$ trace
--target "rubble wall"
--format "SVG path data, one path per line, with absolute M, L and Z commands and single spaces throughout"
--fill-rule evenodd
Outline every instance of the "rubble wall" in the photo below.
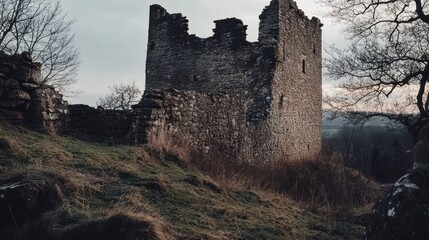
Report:
M 33 62 L 29 53 L 25 53 L 14 55 L 10 55 L 0 52 L 0 119 L 13 124 L 23 125 L 42 130 L 57 132 L 62 132 L 66 127 L 67 102 L 63 100 L 63 96 L 51 86 L 42 83 L 41 64 Z

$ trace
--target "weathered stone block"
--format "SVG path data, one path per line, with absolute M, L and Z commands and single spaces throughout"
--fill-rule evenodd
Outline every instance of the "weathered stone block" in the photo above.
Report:
M 6 79 L 5 81 L 4 79 L 3 86 L 5 88 L 18 89 L 20 88 L 20 84 L 19 84 L 18 80 L 12 79 Z
M 28 89 L 36 89 L 41 87 L 40 85 L 33 83 L 22 83 L 22 87 Z
M 30 95 L 26 92 L 22 90 L 15 89 L 11 89 L 5 94 L 5 98 L 7 99 L 14 100 L 31 100 L 31 99 Z
M 138 103 L 139 107 L 152 108 L 159 108 L 163 107 L 162 101 L 155 99 L 144 98 Z
M 28 101 L 18 100 L 0 100 L 0 107 L 3 108 L 7 108 L 11 109 L 13 108 L 17 108 L 21 106 L 25 105 L 29 102 Z

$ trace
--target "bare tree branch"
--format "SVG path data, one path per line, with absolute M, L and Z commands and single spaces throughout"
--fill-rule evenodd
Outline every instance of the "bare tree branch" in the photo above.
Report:
M 76 82 L 76 75 L 80 61 L 79 60 L 79 53 L 73 45 L 74 36 L 71 32 L 71 27 L 74 21 L 68 20 L 66 15 L 61 11 L 61 5 L 59 0 L 0 0 L 0 50 L 4 51 L 9 54 L 14 54 L 25 51 L 31 53 L 34 60 L 43 64 L 43 82 L 54 86 L 66 92 L 71 92 L 70 85 Z
M 112 91 L 109 95 L 98 99 L 97 105 L 105 109 L 114 110 L 122 110 L 127 111 L 131 110 L 131 106 L 136 103 L 138 103 L 141 92 L 135 84 L 135 81 L 131 84 L 125 84 L 115 85 L 108 88 Z
M 332 47 L 327 50 L 329 56 L 325 61 L 327 75 L 336 80 L 338 89 L 343 94 L 325 98 L 327 105 L 345 114 L 349 110 L 357 111 L 357 114 L 347 114 L 350 118 L 361 121 L 374 116 L 382 116 L 405 125 L 412 136 L 417 142 L 419 132 L 428 121 L 429 103 L 429 93 L 427 85 L 429 80 L 429 24 L 428 5 L 420 0 L 319 0 L 331 8 L 330 16 L 347 25 L 345 32 L 351 41 L 350 47 L 343 49 Z

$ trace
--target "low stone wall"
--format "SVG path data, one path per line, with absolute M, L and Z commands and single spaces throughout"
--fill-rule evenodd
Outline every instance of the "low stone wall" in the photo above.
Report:
M 41 130 L 58 132 L 62 132 L 66 127 L 65 123 L 67 111 L 67 102 L 63 100 L 63 96 L 51 86 L 42 83 L 41 64 L 33 62 L 29 53 L 23 53 L 19 55 L 7 55 L 0 51 L 0 119 L 15 124 L 29 126 Z
M 168 90 L 156 90 L 146 91 L 140 103 L 134 107 L 137 116 L 136 123 L 137 140 L 144 144 L 147 140 L 150 132 L 157 131 L 164 125 L 172 126 L 186 135 L 190 143 L 194 149 L 206 152 L 219 152 L 224 153 L 230 156 L 240 156 L 242 157 L 250 155 L 255 158 L 263 151 L 263 142 L 253 144 L 253 140 L 258 140 L 261 138 L 256 137 L 259 127 L 246 120 L 246 102 L 234 95 L 226 94 L 208 94 L 198 93 L 194 91 L 185 91 L 170 89 Z M 261 131 L 261 133 L 266 133 L 266 131 Z
M 114 110 L 105 110 L 101 108 L 94 108 L 87 105 L 78 104 L 76 105 L 69 105 L 68 112 L 68 134 L 72 135 L 81 139 L 95 141 L 108 141 L 112 143 L 133 143 L 132 128 L 134 116 L 133 112 Z

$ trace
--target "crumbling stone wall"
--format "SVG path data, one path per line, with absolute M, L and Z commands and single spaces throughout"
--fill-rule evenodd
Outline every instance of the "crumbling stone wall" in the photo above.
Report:
M 266 149 L 265 143 L 267 142 L 266 133 L 267 126 L 262 124 L 256 125 L 247 120 L 245 109 L 242 107 L 244 103 L 242 98 L 238 95 L 222 93 L 201 93 L 191 90 L 187 91 L 174 89 L 168 89 L 164 90 L 152 90 L 146 91 L 140 103 L 134 107 L 137 111 L 137 137 L 139 142 L 146 142 L 150 130 L 155 130 L 165 124 L 175 127 L 183 133 L 185 133 L 188 141 L 194 149 L 204 152 L 218 152 L 227 154 L 231 156 L 255 159 L 265 159 L 267 155 L 260 149 Z M 258 125 L 258 130 L 254 127 Z
M 60 132 L 64 130 L 65 126 L 67 110 L 67 102 L 63 100 L 63 96 L 51 86 L 42 83 L 41 64 L 33 62 L 29 53 L 25 53 L 10 56 L 0 51 L 0 119 L 5 120 L 11 123 L 29 126 L 37 129 L 49 131 Z
M 69 105 L 68 112 L 68 134 L 84 140 L 97 141 L 107 141 L 111 143 L 132 143 L 134 138 L 133 131 L 134 112 L 115 110 L 107 110 L 100 108 L 94 108 L 87 105 L 79 104 L 74 105 Z
M 308 19 L 292 0 L 272 0 L 260 16 L 259 40 L 253 43 L 246 40 L 246 27 L 240 19 L 232 18 L 215 21 L 214 36 L 204 39 L 188 34 L 188 20 L 180 14 L 170 14 L 159 5 L 152 5 L 150 11 L 149 37 L 146 70 L 146 92 L 137 109 L 139 118 L 138 125 L 142 138 L 162 120 L 179 128 L 189 135 L 198 148 L 223 149 L 228 152 L 250 152 L 253 157 L 263 160 L 285 158 L 294 159 L 311 158 L 319 153 L 321 146 L 321 120 L 322 116 L 321 97 L 321 24 L 317 18 Z M 213 96 L 217 96 L 217 100 L 213 100 Z

